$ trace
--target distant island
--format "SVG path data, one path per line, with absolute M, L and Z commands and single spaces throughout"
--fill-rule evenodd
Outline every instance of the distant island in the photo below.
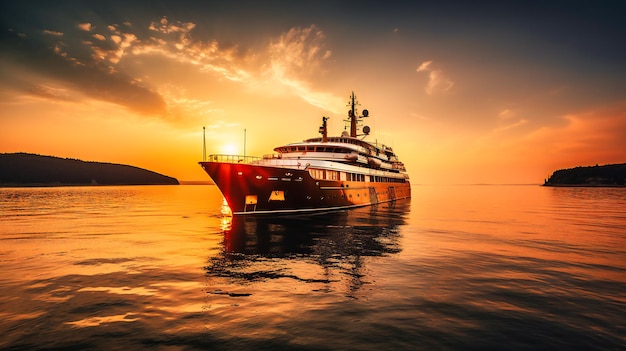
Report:
M 573 186 L 624 187 L 626 183 L 626 163 L 621 164 L 612 164 L 599 166 L 577 167 L 569 169 L 563 169 L 555 171 L 544 183 L 544 186 Z
M 25 153 L 2 153 L 0 157 L 0 186 L 49 186 L 72 185 L 178 185 L 179 183 L 177 179 L 144 169 L 128 165 L 94 162 L 89 162 L 73 159 Z

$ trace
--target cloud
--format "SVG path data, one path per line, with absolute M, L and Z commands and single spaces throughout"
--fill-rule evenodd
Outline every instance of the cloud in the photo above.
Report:
M 428 95 L 432 95 L 440 93 L 444 93 L 450 91 L 455 83 L 448 79 L 441 69 L 437 69 L 433 68 L 433 61 L 425 61 L 420 64 L 416 70 L 416 72 L 428 72 L 429 80 L 425 88 L 425 90 Z
M 529 122 L 527 121 L 529 120 L 523 119 L 518 120 L 518 121 L 508 124 L 498 127 L 493 130 L 494 133 L 497 133 L 516 128 L 525 124 Z
M 105 33 L 92 33 L 95 28 L 90 22 L 76 24 L 76 33 L 64 33 L 47 30 L 42 38 L 22 37 L 13 32 L 9 32 L 10 40 L 2 40 L 1 44 L 15 64 L 26 66 L 32 70 L 84 95 L 123 106 L 144 115 L 158 115 L 170 121 L 181 121 L 184 115 L 205 115 L 219 110 L 202 101 L 174 96 L 161 87 L 150 87 L 144 82 L 151 82 L 143 77 L 135 77 L 126 72 L 121 62 L 126 58 L 148 55 L 169 59 L 215 77 L 244 85 L 246 89 L 255 89 L 266 94 L 293 94 L 311 105 L 336 113 L 341 113 L 346 101 L 329 93 L 315 90 L 311 83 L 324 72 L 324 66 L 333 53 L 325 47 L 325 34 L 316 26 L 294 27 L 268 40 L 267 45 L 255 52 L 249 51 L 242 53 L 237 45 L 224 45 L 216 40 L 199 40 L 194 37 L 195 23 L 170 20 L 165 16 L 146 26 L 147 31 L 134 30 L 130 23 L 106 25 Z M 60 96 L 33 87 L 25 90 L 42 97 L 60 100 Z M 89 32 L 89 36 L 80 35 L 80 32 Z
M 167 17 L 163 17 L 159 22 L 153 22 L 149 25 L 149 29 L 155 31 L 160 32 L 165 34 L 174 33 L 181 33 L 184 35 L 188 34 L 188 33 L 197 26 L 195 24 L 190 22 L 186 23 L 180 21 L 172 23 L 168 21 Z
M 508 119 L 512 118 L 515 114 L 514 112 L 509 109 L 505 109 L 498 113 L 498 118 L 503 119 Z
M 189 64 L 198 67 L 200 71 L 213 74 L 230 81 L 245 84 L 247 89 L 257 89 L 267 93 L 276 92 L 294 94 L 310 104 L 333 112 L 339 106 L 344 106 L 344 101 L 330 94 L 313 90 L 309 82 L 323 71 L 323 66 L 326 60 L 331 57 L 332 52 L 325 48 L 325 34 L 315 24 L 308 27 L 294 27 L 270 40 L 264 51 L 241 54 L 237 45 L 233 45 L 225 47 L 216 40 L 203 41 L 197 40 L 192 36 L 196 25 L 190 22 L 172 21 L 164 17 L 157 21 L 152 22 L 148 28 L 153 34 L 148 40 L 139 40 L 133 44 L 132 53 L 136 55 L 149 54 L 158 54 L 184 64 Z
M 92 42 L 86 43 L 93 52 L 92 57 L 95 61 L 106 61 L 106 64 L 115 64 L 119 63 L 123 56 L 126 55 L 133 42 L 137 41 L 137 37 L 133 34 L 127 33 L 116 35 L 111 35 L 110 42 L 106 42 L 106 38 L 102 36 L 102 40 L 97 44 Z
M 213 101 L 195 99 L 187 97 L 189 94 L 185 89 L 176 87 L 171 85 L 169 85 L 159 90 L 159 92 L 167 102 L 167 107 L 168 111 L 167 118 L 170 122 L 174 122 L 179 125 L 183 125 L 189 122 L 197 127 L 195 120 L 208 120 L 217 113 L 223 112 L 223 110 L 216 107 Z M 193 116 L 193 121 L 189 120 L 189 116 Z
M 511 179 L 534 179 L 539 182 L 556 169 L 589 165 L 626 162 L 626 101 L 610 106 L 605 106 L 561 116 L 562 123 L 558 125 L 544 126 L 529 131 L 516 133 L 498 133 L 525 125 L 530 129 L 535 124 L 527 123 L 525 118 L 498 128 L 471 147 L 466 159 L 480 159 L 492 165 L 494 174 L 498 172 L 509 172 L 506 176 Z
M 191 32 L 197 26 L 193 23 L 176 21 L 172 23 L 164 16 L 161 20 L 151 23 L 148 28 L 151 32 L 152 36 L 135 41 L 129 50 L 135 55 L 156 54 L 163 56 L 184 64 L 188 64 L 198 67 L 200 71 L 217 74 L 223 78 L 233 81 L 242 81 L 248 78 L 249 74 L 237 61 L 238 50 L 236 46 L 226 47 L 221 46 L 216 40 L 205 42 L 194 39 Z
M 138 84 L 136 80 L 125 74 L 111 71 L 108 66 L 102 65 L 95 61 L 90 61 L 85 58 L 78 58 L 70 56 L 64 44 L 58 42 L 50 50 L 50 44 L 33 38 L 26 38 L 18 36 L 11 32 L 4 32 L 0 41 L 0 49 L 4 54 L 3 60 L 9 60 L 14 65 L 24 66 L 36 73 L 83 94 L 92 98 L 121 105 L 141 114 L 152 114 L 161 115 L 166 112 L 165 102 L 160 95 L 147 87 Z M 48 93 L 40 88 L 38 83 L 31 83 L 31 88 L 24 89 L 38 96 L 46 96 L 51 99 L 59 99 L 59 95 Z
M 60 37 L 61 35 L 62 37 L 64 33 L 63 32 L 48 30 L 43 30 L 43 33 L 48 35 Z
M 542 151 L 552 156 L 556 160 L 561 160 L 567 162 L 573 162 L 577 160 L 588 164 L 626 162 L 626 101 L 617 104 L 599 108 L 584 112 L 566 115 L 561 118 L 566 122 L 564 126 L 558 127 L 544 127 L 530 134 L 526 139 L 529 145 L 542 145 Z
M 32 96 L 44 98 L 49 100 L 58 101 L 76 101 L 71 97 L 70 97 L 67 89 L 43 84 L 33 85 L 26 88 L 27 93 Z
M 314 91 L 308 82 L 317 75 L 323 74 L 323 63 L 333 55 L 331 51 L 325 48 L 325 35 L 317 26 L 312 25 L 306 28 L 295 27 L 271 41 L 268 48 L 270 70 L 272 79 L 284 86 L 289 88 L 290 92 L 300 97 L 310 104 L 335 113 L 340 113 L 337 107 L 345 105 L 342 100 L 328 93 Z
M 271 71 L 275 79 L 289 86 L 300 85 L 299 81 L 303 80 L 315 74 L 319 74 L 321 70 L 322 62 L 331 56 L 331 51 L 324 48 L 325 34 L 314 25 L 312 25 L 307 28 L 294 27 L 270 42 L 268 49 Z
M 91 23 L 81 23 L 77 25 L 77 29 L 78 28 L 81 30 L 90 32 L 91 31 L 95 28 Z
M 322 61 L 331 56 L 331 51 L 324 48 L 325 34 L 313 24 L 307 28 L 291 28 L 288 32 L 281 35 L 270 43 L 269 48 L 269 53 L 271 58 L 272 68 L 276 74 L 281 76 L 311 74 L 319 70 Z
M 417 72 L 428 71 L 429 71 L 429 67 L 432 63 L 432 61 L 425 61 L 417 68 Z

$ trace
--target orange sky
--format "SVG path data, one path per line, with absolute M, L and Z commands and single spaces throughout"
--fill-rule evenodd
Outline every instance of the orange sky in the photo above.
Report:
M 541 183 L 555 169 L 586 165 L 626 162 L 626 50 L 622 42 L 626 32 L 618 3 L 559 6 L 559 1 L 501 6 L 491 2 L 433 4 L 393 2 L 373 6 L 351 1 L 290 5 L 283 3 L 209 2 L 157 2 L 147 7 L 140 2 L 60 3 L 32 1 L 27 4 L 2 2 L 0 71 L 0 152 L 26 152 L 96 161 L 130 164 L 185 180 L 208 180 L 197 163 L 202 158 L 202 127 L 206 125 L 207 153 L 243 152 L 243 135 L 246 128 L 246 155 L 269 154 L 275 146 L 316 136 L 322 116 L 329 116 L 330 134 L 339 135 L 343 129 L 349 94 L 354 90 L 362 108 L 369 109 L 371 117 L 366 122 L 373 130 L 368 140 L 390 144 L 407 166 L 413 183 Z

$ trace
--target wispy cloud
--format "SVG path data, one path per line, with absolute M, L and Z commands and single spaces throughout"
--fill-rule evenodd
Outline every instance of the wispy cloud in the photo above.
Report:
M 444 93 L 450 91 L 454 85 L 454 82 L 449 79 L 444 73 L 443 70 L 434 68 L 433 61 L 425 61 L 420 64 L 416 70 L 418 73 L 423 72 L 428 72 L 429 80 L 425 88 L 425 92 L 429 95 L 433 95 L 439 93 Z
M 498 127 L 493 130 L 494 133 L 498 133 L 512 129 L 519 127 L 528 123 L 528 120 L 524 119 L 520 119 L 520 120 L 504 125 Z
M 432 63 L 432 61 L 425 61 L 420 64 L 421 65 L 417 68 L 417 72 L 430 71 L 429 67 Z
M 59 37 L 63 36 L 64 33 L 63 32 L 48 30 L 43 30 L 43 33 L 49 35 Z
M 507 108 L 500 111 L 497 116 L 499 126 L 493 129 L 492 132 L 497 134 L 503 132 L 517 128 L 526 124 L 530 121 L 525 118 L 518 118 L 519 112 Z
M 570 162 L 575 158 L 579 162 L 588 162 L 592 164 L 606 162 L 612 160 L 626 160 L 626 101 L 618 104 L 580 113 L 566 115 L 562 117 L 565 123 L 561 126 L 542 127 L 525 138 L 525 145 L 541 145 L 543 152 L 554 155 L 554 159 Z M 574 166 L 579 164 L 571 164 Z
M 170 85 L 169 85 L 160 89 L 159 92 L 163 97 L 167 103 L 167 119 L 171 122 L 181 125 L 185 125 L 189 122 L 197 126 L 195 120 L 209 120 L 213 117 L 222 113 L 223 109 L 217 107 L 213 101 L 190 98 L 186 89 Z M 189 120 L 189 115 L 194 117 L 193 121 Z
M 331 51 L 324 48 L 325 34 L 314 25 L 305 28 L 292 28 L 270 43 L 269 47 L 272 69 L 276 77 L 280 79 L 288 79 L 289 76 L 296 76 L 309 75 L 318 71 L 321 65 L 321 62 L 331 56 Z
M 40 84 L 38 85 L 32 85 L 26 89 L 29 95 L 40 98 L 44 98 L 48 100 L 59 101 L 61 102 L 66 101 L 75 101 L 69 94 L 68 90 L 66 88 L 62 88 L 49 85 Z
M 325 48 L 325 36 L 322 30 L 314 25 L 305 28 L 295 27 L 270 42 L 268 49 L 270 61 L 269 65 L 272 79 L 289 88 L 291 92 L 305 100 L 310 104 L 335 113 L 339 113 L 338 106 L 343 106 L 343 101 L 335 96 L 324 92 L 318 92 L 312 89 L 309 82 L 311 78 L 323 72 L 324 61 L 331 57 L 332 51 Z
M 508 119 L 512 118 L 515 114 L 512 110 L 508 109 L 504 109 L 498 113 L 498 118 L 503 119 Z

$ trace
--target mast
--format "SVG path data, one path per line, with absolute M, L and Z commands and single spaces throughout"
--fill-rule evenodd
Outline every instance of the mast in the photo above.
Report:
M 206 161 L 206 149 L 205 132 L 205 126 L 203 126 L 203 152 L 202 161 Z
M 349 105 L 351 108 L 348 113 L 350 121 L 350 136 L 354 138 L 358 137 L 357 136 L 357 119 L 355 106 L 359 103 L 356 102 L 356 97 L 353 91 L 350 98 L 350 105 Z

